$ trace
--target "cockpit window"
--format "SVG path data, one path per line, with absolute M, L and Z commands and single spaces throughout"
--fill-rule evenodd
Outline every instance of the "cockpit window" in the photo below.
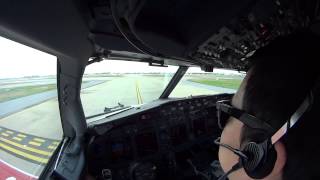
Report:
M 90 119 L 96 115 L 106 113 L 136 105 L 147 103 L 152 101 L 158 99 L 178 68 L 177 66 L 159 67 L 155 66 L 151 66 L 147 63 L 115 60 L 106 60 L 101 62 L 92 64 L 86 68 L 82 81 L 81 99 L 86 117 Z
M 172 92 L 169 97 L 184 97 L 202 95 L 209 95 L 225 93 L 234 93 L 239 87 L 241 82 L 245 76 L 245 72 L 241 72 L 230 70 L 220 69 L 216 69 L 212 72 L 207 72 L 201 71 L 200 67 L 190 67 L 184 76 L 180 81 Z
M 56 77 L 57 69 L 57 59 L 56 57 L 12 41 L 0 37 L 0 57 L 1 61 L 0 70 L 0 179 L 37 179 L 40 175 L 55 150 L 58 146 L 63 136 L 60 117 L 57 95 Z

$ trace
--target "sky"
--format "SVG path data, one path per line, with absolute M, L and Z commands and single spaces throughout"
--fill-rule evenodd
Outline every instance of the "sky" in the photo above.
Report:
M 0 78 L 7 78 L 27 76 L 36 75 L 49 75 L 56 74 L 56 57 L 40 51 L 34 49 L 7 39 L 0 37 L 0 62 L 1 60 L 0 69 Z
M 32 48 L 1 37 L 0 38 L 0 78 L 14 78 L 28 76 L 35 76 L 56 75 L 56 68 L 57 58 L 54 56 Z M 176 71 L 178 67 L 172 66 L 167 67 L 169 68 L 160 67 L 156 67 L 150 66 L 146 63 L 131 62 L 125 61 L 106 60 L 101 62 L 92 64 L 87 67 L 84 74 L 111 72 L 110 73 L 141 72 L 168 72 L 172 73 Z M 231 74 L 238 74 L 238 71 L 223 70 L 219 69 L 215 69 L 214 72 L 218 73 Z M 189 68 L 188 72 L 203 72 L 198 68 Z

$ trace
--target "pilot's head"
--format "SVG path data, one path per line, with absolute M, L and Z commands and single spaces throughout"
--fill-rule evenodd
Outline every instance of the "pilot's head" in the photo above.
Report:
M 231 104 L 235 107 L 255 116 L 271 125 L 273 128 L 278 129 L 285 123 L 296 110 L 314 85 L 318 75 L 315 61 L 319 59 L 314 57 L 317 52 L 317 43 L 314 39 L 313 35 L 299 34 L 281 38 L 276 40 L 268 46 L 256 52 L 252 59 L 254 63 L 248 72 L 236 94 L 233 96 Z M 311 173 L 305 163 L 308 157 L 312 158 L 312 151 L 308 150 L 308 147 L 304 147 L 303 142 L 311 141 L 309 136 L 305 134 L 305 120 L 302 119 L 283 137 L 279 141 L 275 143 L 274 148 L 277 154 L 274 166 L 270 174 L 264 178 L 272 180 L 291 179 L 307 179 L 305 174 Z M 242 149 L 245 143 L 251 141 L 260 141 L 266 138 L 261 131 L 250 128 L 234 117 L 230 117 L 222 132 L 220 142 L 232 146 L 233 148 Z M 229 150 L 220 146 L 219 153 L 219 159 L 222 167 L 225 172 L 231 169 L 233 165 L 239 162 L 239 157 Z M 251 179 L 242 168 L 232 173 L 228 176 L 230 180 L 246 180 Z

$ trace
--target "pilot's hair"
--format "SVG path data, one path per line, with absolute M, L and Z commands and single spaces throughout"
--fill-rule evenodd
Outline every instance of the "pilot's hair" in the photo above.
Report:
M 285 37 L 279 38 L 267 46 L 257 51 L 251 59 L 253 64 L 249 71 L 249 76 L 245 90 L 243 101 L 243 110 L 244 110 L 267 122 L 273 127 L 278 130 L 291 116 L 303 101 L 309 92 L 314 86 L 319 74 L 317 63 L 320 59 L 320 40 L 317 35 L 307 32 L 301 32 Z M 319 151 L 320 143 L 319 139 L 317 139 L 320 135 L 314 133 L 320 130 L 316 125 L 318 120 L 316 115 L 311 112 L 301 118 L 297 123 L 281 140 L 285 146 L 287 154 L 287 161 L 284 168 L 283 179 L 287 180 L 314 179 L 320 179 L 313 176 L 320 174 L 317 166 L 313 162 L 320 162 L 319 155 L 315 154 L 315 151 Z M 264 140 L 268 135 L 264 132 L 254 130 L 244 126 L 242 130 L 241 142 L 254 141 L 258 142 Z

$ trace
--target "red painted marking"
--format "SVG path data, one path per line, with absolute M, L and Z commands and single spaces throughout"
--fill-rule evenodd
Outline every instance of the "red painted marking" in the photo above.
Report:
M 6 180 L 8 178 L 12 177 L 16 179 L 17 180 L 36 180 L 37 178 L 33 176 L 26 174 L 28 173 L 23 173 L 23 171 L 20 171 L 12 167 L 5 163 L 0 160 L 0 179 L 2 180 Z

